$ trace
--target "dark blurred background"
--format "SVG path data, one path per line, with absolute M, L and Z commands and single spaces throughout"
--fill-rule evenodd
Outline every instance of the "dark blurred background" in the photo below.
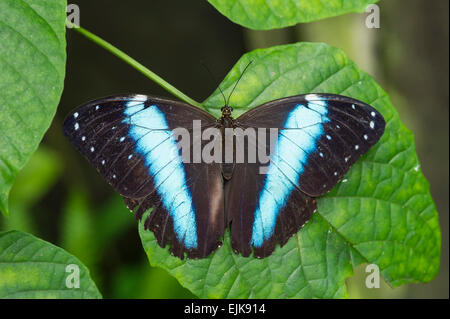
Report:
M 68 2 L 79 5 L 81 12 L 81 25 L 124 51 L 195 100 L 202 101 L 214 90 L 218 83 L 213 82 L 201 63 L 205 63 L 220 82 L 242 54 L 256 48 L 301 41 L 324 42 L 343 49 L 364 70 L 373 76 L 389 94 L 403 121 L 415 133 L 417 152 L 425 175 L 430 183 L 431 193 L 437 205 L 442 229 L 442 259 L 439 276 L 430 283 L 405 285 L 394 289 L 385 284 L 375 291 L 364 288 L 364 270 L 359 266 L 355 275 L 347 281 L 349 296 L 355 298 L 448 298 L 449 282 L 448 254 L 449 176 L 449 115 L 448 76 L 449 2 L 445 0 L 426 1 L 412 0 L 380 1 L 381 29 L 367 29 L 364 22 L 367 14 L 352 14 L 274 31 L 254 31 L 245 29 L 229 21 L 205 1 L 162 0 L 140 1 L 77 0 Z M 67 31 L 68 60 L 65 87 L 57 114 L 39 149 L 19 177 L 13 188 L 10 201 L 11 215 L 9 219 L 0 219 L 0 229 L 17 229 L 30 232 L 65 249 L 79 258 L 90 270 L 93 278 L 105 298 L 183 298 L 195 297 L 162 269 L 150 267 L 140 242 L 135 221 L 121 200 L 86 161 L 75 150 L 64 137 L 61 128 L 65 115 L 78 105 L 96 98 L 121 93 L 144 93 L 171 97 L 164 90 L 118 59 L 72 30 Z

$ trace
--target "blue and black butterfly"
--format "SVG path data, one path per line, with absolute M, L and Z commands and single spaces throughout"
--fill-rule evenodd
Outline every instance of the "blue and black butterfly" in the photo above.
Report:
M 368 104 L 348 97 L 330 94 L 305 94 L 270 101 L 233 119 L 231 106 L 225 105 L 222 109 L 222 115 L 218 120 L 203 110 L 181 102 L 144 95 L 128 95 L 108 97 L 85 104 L 69 115 L 64 124 L 64 131 L 72 143 L 94 166 L 124 199 L 129 208 L 139 220 L 147 210 L 153 207 L 145 221 L 145 228 L 153 231 L 160 247 L 169 246 L 172 254 L 181 258 L 202 258 L 208 256 L 221 245 L 225 230 L 231 228 L 232 250 L 245 256 L 266 257 L 273 252 L 277 244 L 283 245 L 309 220 L 316 208 L 316 198 L 330 191 L 349 169 L 352 164 L 378 141 L 384 132 L 385 122 L 381 114 Z M 201 130 L 212 128 L 220 129 L 277 128 L 275 148 L 267 138 L 261 143 L 270 155 L 268 163 L 244 161 L 239 163 L 234 155 L 232 162 L 199 162 L 194 160 L 196 150 L 202 149 L 208 141 L 191 137 L 191 161 L 184 161 L 178 145 L 178 138 L 172 133 L 175 128 L 182 128 L 194 133 L 194 120 L 201 120 Z M 266 170 L 263 175 L 260 170 L 265 165 Z M 234 139 L 231 147 L 237 147 Z M 224 136 L 220 143 L 225 144 Z

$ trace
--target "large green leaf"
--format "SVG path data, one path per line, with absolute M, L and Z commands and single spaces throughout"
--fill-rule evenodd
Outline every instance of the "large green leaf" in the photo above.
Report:
M 315 0 L 310 1 L 298 0 L 208 0 L 217 10 L 232 21 L 248 28 L 259 30 L 275 29 L 293 25 L 300 23 L 309 22 L 339 15 L 351 12 L 363 12 L 368 5 L 377 2 L 378 0 Z
M 383 115 L 387 123 L 385 132 L 378 144 L 374 147 L 354 165 L 343 180 L 328 194 L 318 199 L 318 211 L 306 225 L 282 247 L 278 247 L 272 255 L 265 259 L 245 258 L 232 253 L 228 231 L 225 237 L 224 245 L 208 258 L 199 260 L 181 260 L 170 255 L 167 248 L 159 247 L 152 232 L 145 231 L 140 223 L 140 234 L 144 248 L 152 265 L 162 267 L 178 279 L 181 284 L 200 297 L 272 298 L 301 297 L 335 298 L 346 296 L 345 278 L 352 275 L 354 266 L 364 262 L 377 264 L 386 280 L 394 286 L 407 282 L 423 282 L 431 280 L 438 272 L 440 257 L 440 231 L 437 213 L 429 192 L 429 187 L 419 168 L 412 134 L 401 122 L 387 95 L 371 77 L 362 71 L 339 50 L 324 44 L 310 43 L 295 44 L 256 50 L 244 55 L 233 68 L 221 84 L 222 90 L 228 95 L 247 64 L 253 60 L 230 100 L 236 116 L 260 104 L 273 99 L 311 92 L 323 92 L 340 94 L 359 99 L 377 108 Z M 218 115 L 223 102 L 222 95 L 217 91 L 203 103 L 213 114 Z
M 26 163 L 32 153 L 36 150 L 54 115 L 62 92 L 66 63 L 65 42 L 66 1 L 42 0 L 1 0 L 0 5 L 0 68 L 1 72 L 0 81 L 0 209 L 4 214 L 8 214 L 8 194 L 18 172 Z
M 0 232 L 0 298 L 102 298 L 94 283 L 89 276 L 89 271 L 79 260 L 62 249 L 29 234 L 17 231 Z M 79 287 L 74 285 L 76 278 L 71 275 L 79 276 Z

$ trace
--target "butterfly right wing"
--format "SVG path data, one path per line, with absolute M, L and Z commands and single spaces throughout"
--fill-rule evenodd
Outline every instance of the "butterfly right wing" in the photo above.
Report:
M 384 118 L 377 110 L 363 102 L 348 97 L 331 94 L 309 94 L 289 97 L 268 102 L 245 113 L 238 118 L 235 123 L 240 129 L 276 129 L 275 146 L 266 139 L 259 141 L 253 138 L 253 143 L 244 143 L 245 148 L 243 153 L 247 154 L 249 145 L 265 154 L 270 153 L 268 164 L 248 161 L 240 164 L 236 163 L 229 185 L 229 204 L 226 209 L 226 214 L 232 228 L 232 248 L 246 256 L 253 252 L 256 257 L 266 257 L 273 252 L 277 244 L 284 245 L 291 236 L 296 233 L 311 216 L 316 208 L 316 197 L 330 191 L 349 169 L 351 165 L 374 145 L 384 132 L 385 124 Z
M 183 259 L 185 252 L 190 258 L 205 257 L 220 245 L 224 229 L 223 192 L 220 164 L 203 164 L 193 163 L 194 151 L 189 155 L 190 163 L 185 162 L 177 145 L 179 138 L 174 133 L 175 128 L 188 134 L 180 138 L 189 138 L 188 143 L 194 149 L 193 141 L 203 141 L 197 137 L 204 128 L 216 126 L 216 118 L 197 108 L 180 102 L 140 95 L 135 96 L 116 96 L 91 102 L 79 108 L 67 118 L 64 124 L 64 132 L 75 146 L 94 166 L 124 199 L 127 205 L 140 220 L 146 211 L 154 207 L 145 222 L 145 228 L 153 231 L 160 246 L 164 247 L 169 244 L 171 253 Z M 194 120 L 198 121 L 199 133 L 194 130 Z

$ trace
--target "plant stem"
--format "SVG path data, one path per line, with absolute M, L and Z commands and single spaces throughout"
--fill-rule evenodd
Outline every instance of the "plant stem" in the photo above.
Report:
M 153 72 L 132 58 L 122 51 L 115 47 L 111 44 L 92 33 L 87 30 L 72 23 L 67 22 L 67 26 L 72 29 L 78 32 L 90 40 L 102 47 L 122 60 L 146 76 L 172 94 L 187 103 L 198 107 L 204 109 L 202 105 L 189 97 L 180 91 Z

